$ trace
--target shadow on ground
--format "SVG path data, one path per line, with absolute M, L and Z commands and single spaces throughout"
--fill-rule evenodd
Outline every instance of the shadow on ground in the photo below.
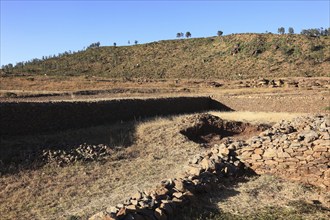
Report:
M 136 121 L 129 121 L 131 122 L 117 123 L 110 125 L 106 125 L 77 129 L 72 129 L 55 133 L 48 133 L 35 135 L 17 136 L 4 136 L 1 138 L 0 157 L 0 173 L 15 173 L 25 169 L 34 169 L 39 167 L 48 162 L 44 156 L 45 152 L 59 152 L 68 154 L 78 148 L 91 148 L 94 146 L 107 146 L 112 152 L 117 151 L 133 144 L 135 140 Z
M 121 121 L 119 117 L 112 123 L 105 121 L 95 121 L 91 124 L 98 122 L 98 124 L 91 127 L 74 128 L 70 129 L 64 129 L 60 131 L 49 131 L 53 124 L 51 123 L 60 124 L 57 119 L 58 113 L 53 116 L 49 115 L 52 121 L 43 120 L 43 124 L 48 130 L 41 132 L 32 132 L 28 135 L 1 135 L 0 140 L 0 174 L 13 173 L 26 169 L 35 169 L 45 164 L 44 157 L 45 152 L 51 152 L 46 156 L 54 158 L 54 154 L 68 154 L 71 158 L 76 156 L 71 152 L 75 151 L 84 150 L 83 154 L 89 153 L 91 148 L 95 149 L 101 147 L 104 153 L 104 146 L 113 153 L 111 150 L 116 151 L 134 144 L 135 138 L 136 124 L 146 119 L 150 115 L 158 114 L 159 108 L 155 108 L 155 113 L 152 109 L 148 109 L 144 114 L 141 110 L 135 110 L 130 114 L 137 114 L 130 116 L 136 120 L 131 120 Z M 193 99 L 195 103 L 191 105 L 194 109 L 180 109 L 180 107 L 185 107 L 190 105 L 186 103 L 176 106 L 171 110 L 170 107 L 181 99 L 170 99 L 168 104 L 163 101 L 168 107 L 161 116 L 165 116 L 186 113 L 191 113 L 195 111 L 221 110 L 222 111 L 233 111 L 232 109 L 212 99 L 206 99 L 208 104 L 201 103 L 204 107 L 197 107 L 197 101 Z M 43 105 L 37 108 L 41 111 Z M 89 158 L 88 159 L 94 159 L 92 154 Z M 39 130 L 43 127 L 38 126 Z M 205 99 L 201 99 L 204 103 Z M 80 122 L 75 123 L 80 125 Z M 75 160 L 75 158 L 70 159 Z
M 209 191 L 202 192 L 201 194 L 196 196 L 197 199 L 193 201 L 190 205 L 183 208 L 176 213 L 174 220 L 190 220 L 195 219 L 201 220 L 222 219 L 236 219 L 234 215 L 230 213 L 226 213 L 219 209 L 216 203 L 224 201 L 229 198 L 236 196 L 241 193 L 234 188 L 237 184 L 246 182 L 251 178 L 258 175 L 252 170 L 247 167 L 244 174 L 240 176 L 223 178 L 217 185 L 216 187 Z

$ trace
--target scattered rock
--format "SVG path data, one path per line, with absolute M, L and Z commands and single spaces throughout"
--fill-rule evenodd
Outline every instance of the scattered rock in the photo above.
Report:
M 113 148 L 110 148 L 110 147 L 103 144 L 95 145 L 90 145 L 85 143 L 83 144 L 82 144 L 77 147 L 68 147 L 67 151 L 64 146 L 63 148 L 59 150 L 44 150 L 42 154 L 42 159 L 48 163 L 54 163 L 60 166 L 67 164 L 72 164 L 79 161 L 100 161 L 106 159 L 107 157 L 115 152 Z

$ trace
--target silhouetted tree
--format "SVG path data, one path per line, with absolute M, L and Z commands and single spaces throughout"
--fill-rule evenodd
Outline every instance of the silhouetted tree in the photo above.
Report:
M 317 37 L 320 36 L 329 36 L 330 28 L 326 29 L 322 28 L 313 28 L 311 29 L 303 29 L 301 32 L 301 34 L 309 36 Z
M 138 43 L 138 41 L 136 40 L 134 42 L 136 46 Z
M 128 41 L 128 44 L 130 44 L 130 41 Z
M 223 34 L 223 32 L 219 30 L 218 32 L 217 30 L 217 36 L 222 36 Z
M 117 44 L 116 43 L 115 41 L 113 44 L 113 45 L 115 48 Z
M 13 68 L 13 64 L 10 63 L 1 67 L 3 68 L 2 69 L 6 71 L 4 72 L 10 72 Z
M 294 29 L 291 27 L 288 28 L 288 33 L 290 34 L 294 34 Z
M 15 68 L 20 68 L 18 67 L 23 68 L 24 64 L 23 62 L 17 62 L 15 66 Z
M 285 32 L 285 28 L 284 27 L 280 27 L 279 29 L 278 27 L 278 33 L 280 34 L 284 34 Z
M 87 49 L 90 48 L 96 48 L 100 46 L 100 42 L 95 42 L 97 43 L 93 43 L 88 46 Z
M 178 37 L 176 38 L 180 38 L 185 36 L 184 35 L 183 32 L 178 32 L 176 36 Z
M 189 32 L 190 31 L 186 32 L 185 36 L 187 37 L 185 38 L 190 38 L 191 37 L 191 33 Z

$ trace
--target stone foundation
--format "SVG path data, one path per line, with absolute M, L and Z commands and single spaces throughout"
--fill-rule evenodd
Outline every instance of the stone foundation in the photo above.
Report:
M 241 161 L 259 174 L 268 173 L 274 174 L 292 180 L 296 180 L 313 185 L 325 188 L 330 189 L 330 138 L 329 134 L 330 130 L 330 119 L 323 116 L 318 116 L 314 117 L 303 117 L 297 118 L 291 122 L 283 121 L 275 125 L 270 129 L 262 133 L 258 136 L 252 138 L 247 141 L 248 147 L 242 148 L 239 152 Z

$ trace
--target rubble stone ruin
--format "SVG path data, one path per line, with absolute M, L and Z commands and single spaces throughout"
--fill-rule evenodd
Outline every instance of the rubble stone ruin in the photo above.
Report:
M 90 220 L 137 219 L 145 220 L 149 219 L 162 220 L 172 219 L 177 209 L 188 204 L 201 194 L 211 190 L 224 178 L 236 178 L 248 171 L 252 171 L 258 174 L 270 173 L 291 180 L 298 181 L 330 190 L 330 118 L 324 115 L 308 116 L 300 117 L 290 121 L 282 121 L 267 129 L 264 125 L 255 129 L 263 132 L 246 140 L 237 139 L 229 137 L 244 133 L 245 129 L 254 127 L 247 123 L 228 122 L 207 113 L 188 117 L 183 122 L 187 127 L 181 129 L 181 134 L 186 135 L 188 139 L 203 144 L 208 143 L 209 149 L 203 153 L 192 158 L 184 175 L 170 179 L 161 181 L 153 190 L 138 192 L 130 197 L 125 203 L 109 207 L 104 211 L 98 213 L 91 217 Z

